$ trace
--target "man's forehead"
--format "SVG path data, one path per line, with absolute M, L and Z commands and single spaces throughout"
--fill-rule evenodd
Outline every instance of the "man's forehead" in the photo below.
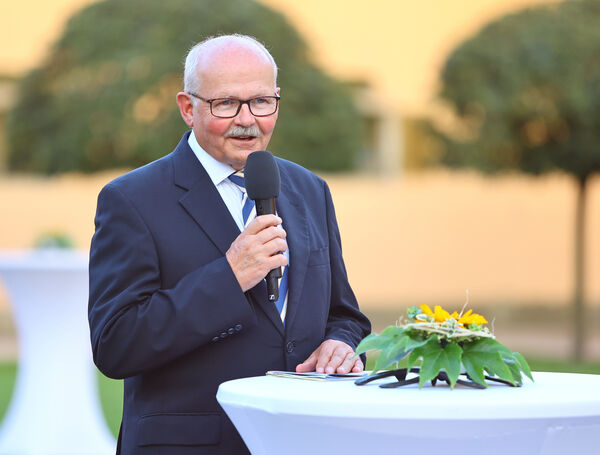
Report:
M 209 44 L 200 57 L 197 67 L 198 71 L 203 72 L 209 71 L 212 68 L 224 66 L 241 64 L 261 66 L 266 65 L 272 66 L 271 61 L 262 49 L 252 43 L 241 40 L 232 39 L 228 40 L 218 41 Z
M 206 53 L 197 65 L 197 72 L 199 84 L 198 89 L 205 92 L 204 96 L 219 97 L 231 96 L 236 97 L 250 97 L 268 94 L 275 90 L 275 77 L 272 62 L 260 51 L 248 46 L 240 46 L 234 45 L 217 47 L 211 50 L 211 54 Z

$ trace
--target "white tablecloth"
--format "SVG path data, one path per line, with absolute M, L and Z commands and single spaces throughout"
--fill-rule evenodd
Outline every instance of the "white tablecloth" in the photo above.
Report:
M 415 385 L 392 389 L 381 389 L 377 385 L 390 380 L 386 379 L 358 387 L 352 381 L 324 382 L 273 377 L 257 377 L 224 382 L 219 388 L 217 398 L 235 425 L 254 455 L 272 454 L 371 453 L 459 454 L 464 455 L 520 454 L 563 455 L 574 453 L 583 455 L 600 453 L 600 375 L 587 375 L 534 372 L 534 384 L 527 379 L 523 387 L 513 388 L 503 385 L 492 385 L 485 391 L 458 386 L 452 391 L 447 385 L 427 386 L 420 390 Z

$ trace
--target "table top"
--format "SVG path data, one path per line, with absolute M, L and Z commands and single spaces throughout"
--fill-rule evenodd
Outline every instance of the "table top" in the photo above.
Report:
M 89 258 L 89 252 L 84 250 L 51 248 L 46 249 L 12 250 L 0 250 L 0 271 L 41 271 L 54 270 L 58 271 L 83 270 L 87 270 Z
M 284 414 L 356 417 L 377 417 L 421 419 L 507 419 L 600 416 L 600 375 L 533 372 L 535 383 L 526 378 L 522 387 L 517 388 L 499 384 L 491 384 L 485 391 L 458 385 L 452 390 L 447 385 L 438 383 L 434 388 L 429 384 L 419 390 L 417 384 L 391 389 L 382 389 L 377 385 L 394 381 L 388 378 L 376 381 L 363 386 L 357 386 L 351 381 L 316 381 L 266 376 L 241 379 L 226 382 L 220 385 L 217 395 L 219 403 L 261 409 L 269 413 Z

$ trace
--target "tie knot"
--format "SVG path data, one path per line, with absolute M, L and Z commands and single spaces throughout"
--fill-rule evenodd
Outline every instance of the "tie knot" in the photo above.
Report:
M 230 181 L 231 181 L 239 187 L 245 189 L 245 185 L 244 172 L 242 171 L 237 171 L 228 177 Z

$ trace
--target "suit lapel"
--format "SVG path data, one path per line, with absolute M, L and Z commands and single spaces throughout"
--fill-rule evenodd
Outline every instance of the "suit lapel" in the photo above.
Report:
M 274 326 L 283 337 L 284 334 L 284 327 L 279 314 L 274 304 L 268 300 L 266 282 L 263 278 L 255 287 L 254 287 L 248 291 L 249 295 L 265 314 Z
M 234 240 L 240 233 L 239 229 L 209 176 L 189 146 L 187 140 L 189 132 L 182 138 L 173 155 L 174 175 L 174 184 L 188 190 L 178 201 L 220 251 L 225 254 Z
M 286 317 L 286 327 L 290 327 L 297 311 L 300 306 L 300 299 L 304 283 L 304 279 L 307 269 L 309 253 L 309 243 L 308 224 L 305 206 L 300 195 L 293 187 L 289 177 L 280 166 L 281 176 L 281 189 L 277 204 L 278 211 L 283 221 L 283 226 L 287 233 L 288 247 L 290 251 L 288 307 Z

